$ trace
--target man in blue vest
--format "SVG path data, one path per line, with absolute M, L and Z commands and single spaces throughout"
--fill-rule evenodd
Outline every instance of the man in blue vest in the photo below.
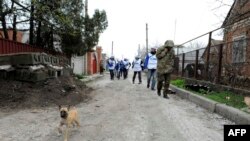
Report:
M 126 79 L 128 74 L 128 71 L 131 65 L 131 64 L 126 57 L 125 59 L 124 57 L 123 63 L 124 67 L 123 71 L 123 75 L 124 79 Z
M 108 61 L 109 62 L 107 62 L 110 73 L 110 79 L 113 80 L 114 80 L 114 71 L 116 63 L 114 57 L 115 56 L 111 56 Z
M 116 71 L 115 75 L 119 81 L 120 77 L 120 70 L 121 72 L 120 61 L 118 59 L 117 62 L 115 66 L 115 73 Z
M 144 69 L 148 69 L 147 78 L 147 88 L 149 88 L 150 87 L 150 83 L 151 81 L 151 90 L 155 90 L 156 78 L 156 73 L 157 63 L 156 52 L 156 48 L 151 48 L 150 54 L 149 52 L 145 58 L 144 67 Z M 152 82 L 151 80 L 152 77 Z
M 133 83 L 133 85 L 137 74 L 138 73 L 139 84 L 141 84 L 142 83 L 141 74 L 142 69 L 143 65 L 143 63 L 141 59 L 140 60 L 139 56 L 136 56 L 134 61 L 132 63 L 132 67 L 134 71 L 134 74 L 132 79 Z

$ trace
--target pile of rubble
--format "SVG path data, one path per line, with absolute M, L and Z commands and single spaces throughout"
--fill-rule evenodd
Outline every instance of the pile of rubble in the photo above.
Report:
M 90 98 L 88 95 L 92 89 L 86 86 L 84 83 L 77 79 L 72 75 L 72 71 L 69 65 L 69 60 L 66 58 L 61 56 L 59 57 L 52 56 L 44 53 L 27 53 L 25 54 L 21 54 L 0 56 L 0 108 L 5 111 L 9 111 L 13 109 L 20 109 L 51 106 L 60 105 L 75 105 L 86 100 Z

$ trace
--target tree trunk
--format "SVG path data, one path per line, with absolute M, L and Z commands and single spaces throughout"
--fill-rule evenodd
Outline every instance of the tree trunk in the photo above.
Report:
M 18 16 L 14 15 L 13 24 L 13 41 L 17 41 L 17 36 L 16 23 L 16 19 L 17 17 Z
M 4 37 L 5 39 L 9 39 L 7 27 L 6 28 L 5 14 L 2 14 L 1 16 L 1 20 L 4 34 Z
M 33 38 L 34 24 L 34 5 L 33 0 L 31 0 L 31 4 L 30 19 L 30 27 L 29 40 L 29 44 L 33 45 Z
M 3 0 L 0 0 L 0 11 L 1 9 L 0 13 L 0 15 L 1 13 L 0 18 L 2 25 L 4 36 L 5 39 L 9 39 L 8 32 L 6 26 L 5 15 L 6 15 L 4 11 L 3 10 Z
M 37 46 L 41 46 L 41 21 L 38 22 L 37 35 L 36 44 Z

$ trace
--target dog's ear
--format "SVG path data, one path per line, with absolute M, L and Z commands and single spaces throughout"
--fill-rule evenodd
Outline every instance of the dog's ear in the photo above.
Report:
M 69 104 L 67 108 L 69 110 L 71 106 Z
M 61 108 L 61 105 L 58 105 L 60 111 Z

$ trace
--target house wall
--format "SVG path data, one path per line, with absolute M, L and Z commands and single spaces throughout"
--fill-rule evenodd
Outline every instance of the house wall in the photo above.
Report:
M 97 48 L 96 46 L 97 60 L 97 72 L 100 72 L 100 66 L 102 58 L 102 47 L 98 46 Z
M 101 61 L 102 57 L 102 49 L 101 47 L 97 47 L 95 52 L 88 52 L 83 56 L 76 56 L 71 58 L 72 60 L 72 64 L 73 72 L 76 74 L 84 74 L 91 75 L 100 72 L 100 68 L 99 65 Z
M 83 56 L 76 56 L 71 58 L 72 62 L 71 67 L 72 65 L 73 71 L 74 74 L 78 74 L 83 75 L 81 74 L 86 74 L 85 68 L 85 64 L 86 60 L 85 62 L 86 59 L 85 58 L 87 57 Z
M 87 52 L 86 56 L 87 54 L 87 74 L 89 75 L 93 74 L 93 66 L 92 68 L 93 64 L 93 60 L 92 62 L 93 56 L 93 52 Z
M 240 69 L 240 70 L 239 74 L 244 75 L 250 76 L 250 64 L 249 66 L 250 58 L 250 25 L 249 25 L 242 28 L 237 28 L 239 29 L 233 30 L 231 31 L 226 34 L 225 35 L 225 41 L 226 43 L 223 50 L 223 62 L 227 64 L 232 64 L 232 54 L 233 48 L 232 50 L 233 44 L 233 38 L 243 35 L 246 36 L 247 40 L 246 53 L 246 58 L 245 63 L 242 63 L 234 64 L 235 67 L 239 67 Z
M 225 28 L 224 38 L 225 44 L 223 50 L 223 63 L 226 64 L 232 65 L 232 67 L 237 68 L 239 69 L 238 75 L 243 75 L 249 77 L 250 77 L 250 64 L 249 66 L 250 58 L 250 17 L 239 21 Z M 246 52 L 246 56 L 245 63 L 232 63 L 233 57 L 232 59 L 233 44 L 233 40 L 235 37 L 242 36 L 242 35 L 246 37 L 247 41 Z M 232 13 L 236 11 L 240 13 L 246 13 L 246 11 L 249 11 L 250 7 L 250 1 L 243 6 L 243 7 L 238 4 L 237 2 L 233 10 L 232 8 Z M 234 17 L 231 17 L 231 21 L 233 18 Z

